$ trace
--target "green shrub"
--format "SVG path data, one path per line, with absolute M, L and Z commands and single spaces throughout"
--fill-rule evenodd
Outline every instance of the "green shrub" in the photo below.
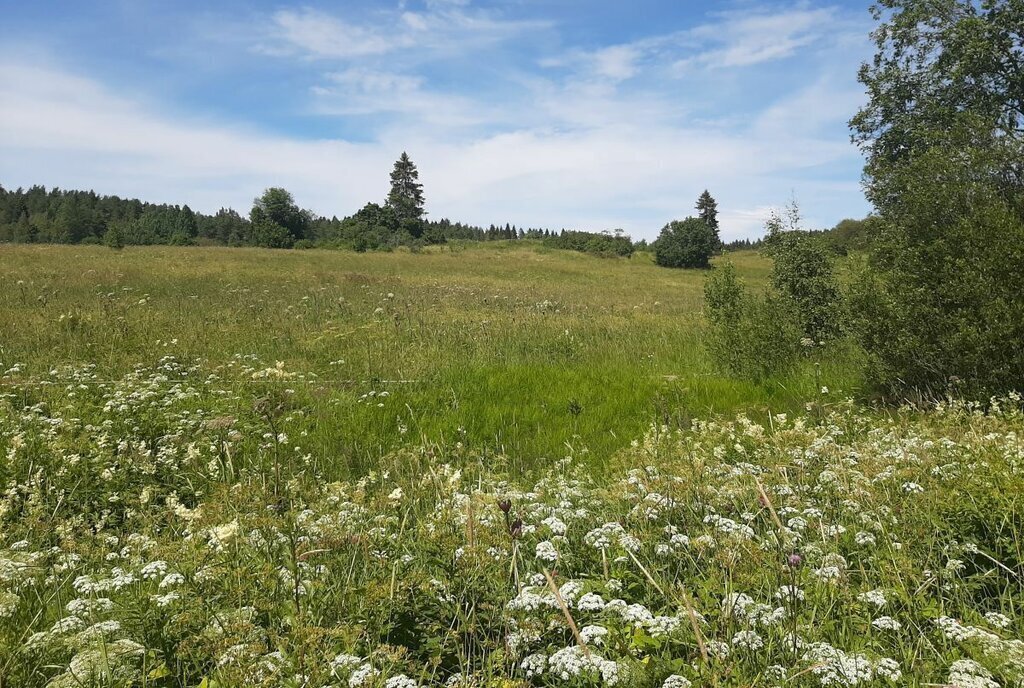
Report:
M 294 242 L 294 238 L 285 227 L 271 220 L 262 219 L 252 222 L 253 235 L 256 245 L 268 248 L 291 248 Z
M 1021 87 L 1020 36 L 1024 6 L 1018 0 L 920 2 L 885 0 L 876 6 L 875 55 L 858 73 L 868 100 L 850 122 L 853 138 L 866 155 L 864 189 L 882 221 L 865 271 L 856 282 L 851 303 L 857 335 L 868 355 L 870 379 L 879 392 L 894 399 L 939 395 L 951 388 L 958 394 L 978 399 L 1024 388 L 1024 208 L 1024 92 Z
M 119 250 L 125 246 L 124 233 L 120 222 L 115 221 L 110 224 L 103 237 L 103 243 L 110 248 Z
M 842 334 L 843 307 L 841 291 L 835 275 L 832 262 L 823 243 L 816 238 L 804 233 L 788 232 L 771 237 L 764 252 L 773 258 L 773 266 L 770 279 L 773 287 L 779 295 L 791 302 L 804 336 L 816 343 L 834 340 Z
M 699 218 L 688 217 L 684 220 L 670 222 L 663 228 L 655 245 L 655 261 L 659 266 L 678 268 L 707 268 L 712 254 L 718 245 L 714 229 L 706 222 Z
M 706 345 L 715 363 L 730 375 L 758 382 L 786 373 L 794 367 L 800 358 L 801 329 L 798 316 L 789 300 L 769 291 L 759 295 L 749 294 L 730 262 L 711 273 L 705 284 L 705 313 L 710 325 Z
M 168 244 L 176 246 L 185 246 L 192 243 L 191 237 L 182 231 L 175 231 L 169 239 Z
M 890 203 L 868 263 L 853 282 L 850 303 L 854 330 L 868 357 L 868 377 L 881 395 L 898 398 L 942 395 L 950 388 L 959 394 L 977 399 L 1024 388 L 1024 289 L 1020 288 L 1024 267 L 1024 219 L 997 185 L 976 178 L 972 172 L 985 166 L 969 160 L 972 154 L 962 147 L 956 151 L 936 147 L 895 174 L 903 191 L 896 202 Z
M 630 237 L 623 234 L 618 229 L 613 232 L 590 232 L 570 230 L 561 231 L 543 239 L 543 245 L 552 247 L 588 253 L 601 256 L 615 256 L 628 257 L 632 255 L 634 247 Z

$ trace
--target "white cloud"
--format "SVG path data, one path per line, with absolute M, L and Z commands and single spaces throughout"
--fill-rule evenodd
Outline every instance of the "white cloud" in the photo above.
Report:
M 482 10 L 470 11 L 464 7 L 468 2 L 430 2 L 425 11 L 380 11 L 373 22 L 359 23 L 342 19 L 333 14 L 309 8 L 279 10 L 272 15 L 270 31 L 256 47 L 261 52 L 278 55 L 296 54 L 311 58 L 347 60 L 402 52 L 405 58 L 422 59 L 430 56 L 463 52 L 514 37 L 524 32 L 548 28 L 549 22 L 508 20 L 496 13 Z
M 569 50 L 545 60 L 557 70 L 540 73 L 508 69 L 500 89 L 484 94 L 467 90 L 457 77 L 449 80 L 460 91 L 441 91 L 427 70 L 416 70 L 390 54 L 396 44 L 441 45 L 457 31 L 484 41 L 521 30 L 522 24 L 466 9 L 461 3 L 436 0 L 420 12 L 385 12 L 381 23 L 354 23 L 306 9 L 277 12 L 276 49 L 286 48 L 301 68 L 320 72 L 308 109 L 316 114 L 367 120 L 359 144 L 339 138 L 319 140 L 269 133 L 246 123 L 189 119 L 113 89 L 94 79 L 15 58 L 0 62 L 0 179 L 5 185 L 43 183 L 191 205 L 206 212 L 230 204 L 243 211 L 262 189 L 273 184 L 288 187 L 303 205 L 325 215 L 348 215 L 367 201 L 383 199 L 392 162 L 403 149 L 419 164 L 431 215 L 484 224 L 509 221 L 518 225 L 594 229 L 617 227 L 651 239 L 667 220 L 692 213 L 694 198 L 706 187 L 718 198 L 725 238 L 756 235 L 761 231 L 766 208 L 796 192 L 812 224 L 824 224 L 866 210 L 857 188 L 858 152 L 848 143 L 842 123 L 855 111 L 858 93 L 851 89 L 853 70 L 845 81 L 817 64 L 810 67 L 808 86 L 767 103 L 746 103 L 747 111 L 695 119 L 688 98 L 662 77 L 682 44 L 701 65 L 747 64 L 766 55 L 761 35 L 772 35 L 795 50 L 833 11 L 793 10 L 786 23 L 762 13 L 723 16 L 720 35 L 708 27 L 587 51 Z
M 636 73 L 636 61 L 640 55 L 639 51 L 633 46 L 625 45 L 618 45 L 609 47 L 598 51 L 593 54 L 595 72 L 600 76 L 617 81 L 628 79 Z
M 344 22 L 330 15 L 310 9 L 300 11 L 284 10 L 276 12 L 272 18 L 278 31 L 278 37 L 284 44 L 301 49 L 316 56 L 342 58 L 384 54 L 395 48 L 394 43 L 388 37 L 373 30 Z
M 750 201 L 772 201 L 788 196 L 786 170 L 824 164 L 852 154 L 852 148 L 809 140 L 798 146 L 751 134 L 669 127 L 602 124 L 570 131 L 536 129 L 484 136 L 465 142 L 440 139 L 432 129 L 385 131 L 377 142 L 356 144 L 340 140 L 297 140 L 236 126 L 185 121 L 115 94 L 98 82 L 57 70 L 10 63 L 0 65 L 0 176 L 7 184 L 43 182 L 153 200 L 186 203 L 208 212 L 228 203 L 243 210 L 266 185 L 282 185 L 292 190 L 300 202 L 322 214 L 348 214 L 367 201 L 383 198 L 390 164 L 401 150 L 408 150 L 420 167 L 431 213 L 480 223 L 511 221 L 521 225 L 600 229 L 619 225 L 639 236 L 653 237 L 665 220 L 692 212 L 692 199 L 705 187 L 711 188 L 723 207 L 750 207 Z M 723 232 L 729 238 L 756 229 L 750 218 L 727 216 Z M 797 194 L 813 193 L 814 184 L 802 184 Z M 366 76 L 389 83 L 388 76 Z
M 324 83 L 313 88 L 314 110 L 317 114 L 346 116 L 353 115 L 395 114 L 415 117 L 420 123 L 447 129 L 471 126 L 488 122 L 494 114 L 493 108 L 483 107 L 462 95 L 432 91 L 427 88 L 423 77 L 362 67 L 353 67 L 342 71 L 329 73 L 324 76 Z
M 853 84 L 840 82 L 833 74 L 827 73 L 805 87 L 781 100 L 766 107 L 759 113 L 754 124 L 758 132 L 764 136 L 785 136 L 795 132 L 802 133 L 819 132 L 824 126 L 847 121 L 865 101 L 864 90 Z
M 781 12 L 750 11 L 725 13 L 719 21 L 697 27 L 684 33 L 683 38 L 694 45 L 692 53 L 675 62 L 676 71 L 683 72 L 694 67 L 715 68 L 728 68 L 747 67 L 792 56 L 798 50 L 828 38 L 834 34 L 841 19 L 834 8 L 820 8 L 816 9 L 796 8 Z
M 722 208 L 719 212 L 719 220 L 722 238 L 726 242 L 738 239 L 756 237 L 762 233 L 766 222 L 776 206 L 763 205 L 753 208 Z
M 368 183 L 364 174 L 345 174 L 346 169 L 369 168 L 382 162 L 373 148 L 340 141 L 300 141 L 267 134 L 251 129 L 183 120 L 123 98 L 98 82 L 62 71 L 13 63 L 0 63 L 0 174 L 5 182 L 44 183 L 77 188 L 97 188 L 100 192 L 140 196 L 147 200 L 186 203 L 209 211 L 227 203 L 244 210 L 263 187 L 279 183 L 293 188 L 301 202 L 321 207 L 352 207 L 365 198 L 381 196 L 381 184 Z M 344 180 L 344 188 L 331 186 Z
M 744 10 L 718 13 L 714 21 L 691 28 L 641 38 L 629 43 L 617 44 L 594 50 L 571 49 L 559 55 L 542 57 L 538 62 L 541 67 L 570 69 L 578 79 L 602 79 L 615 83 L 636 77 L 646 70 L 651 77 L 686 76 L 695 72 L 746 68 L 794 56 L 804 49 L 847 42 L 852 33 L 862 42 L 866 29 L 831 7 L 811 9 L 801 6 L 780 10 L 755 6 Z

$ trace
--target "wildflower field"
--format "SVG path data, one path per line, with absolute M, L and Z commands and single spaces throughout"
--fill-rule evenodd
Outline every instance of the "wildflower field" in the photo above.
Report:
M 996 400 L 986 411 L 952 400 L 928 410 L 878 410 L 853 403 L 858 378 L 848 356 L 823 352 L 790 378 L 753 386 L 726 380 L 714 371 L 701 349 L 701 273 L 660 271 L 643 260 L 606 260 L 527 248 L 366 255 L 226 249 L 0 248 L 0 686 L 304 687 L 524 686 L 1024 686 L 1024 417 L 1018 397 Z M 750 284 L 764 280 L 768 265 L 754 254 L 732 258 Z

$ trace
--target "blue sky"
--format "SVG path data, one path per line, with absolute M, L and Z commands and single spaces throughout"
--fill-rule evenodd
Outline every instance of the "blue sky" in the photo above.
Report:
M 869 211 L 860 188 L 862 156 L 850 142 L 846 122 L 864 100 L 856 69 L 870 55 L 868 2 L 736 2 L 551 0 L 408 0 L 392 2 L 158 2 L 151 0 L 35 2 L 4 1 L 0 38 L 0 184 L 10 188 L 38 183 L 183 204 L 208 212 L 227 205 L 245 212 L 264 187 L 288 187 L 300 204 L 319 214 L 344 216 L 386 195 L 389 167 L 404 149 L 418 163 L 430 215 L 476 223 L 598 230 L 622 227 L 635 237 L 654 238 L 665 221 L 692 213 L 695 199 L 705 187 L 718 199 L 725 239 L 758 236 L 768 211 L 796 196 L 809 226 L 824 227 Z

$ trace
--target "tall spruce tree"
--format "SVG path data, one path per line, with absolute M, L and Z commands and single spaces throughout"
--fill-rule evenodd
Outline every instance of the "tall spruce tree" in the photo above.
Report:
M 716 249 L 720 244 L 718 214 L 716 201 L 710 194 L 708 190 L 704 190 L 697 200 L 696 209 L 698 212 L 698 217 L 706 222 L 712 229 L 714 233 Z
M 422 221 L 424 213 L 424 201 L 422 185 L 418 180 L 419 176 L 418 169 L 404 151 L 396 162 L 390 175 L 391 189 L 385 205 L 392 210 L 397 218 L 401 227 L 414 236 L 419 236 L 422 232 Z

